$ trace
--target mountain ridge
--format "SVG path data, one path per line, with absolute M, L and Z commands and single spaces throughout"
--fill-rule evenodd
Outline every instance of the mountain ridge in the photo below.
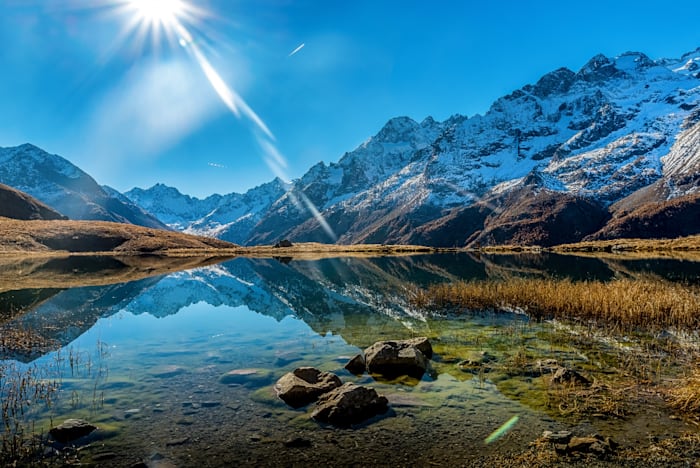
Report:
M 159 183 L 148 189 L 135 188 L 123 194 L 111 193 L 110 198 L 141 206 L 171 228 L 189 233 L 216 237 L 242 245 L 271 244 L 286 238 L 296 242 L 377 243 L 418 244 L 453 247 L 519 242 L 546 246 L 596 237 L 611 222 L 618 223 L 614 232 L 636 233 L 631 212 L 642 213 L 649 203 L 661 210 L 673 207 L 675 219 L 693 215 L 692 203 L 670 204 L 672 200 L 699 192 L 700 177 L 700 47 L 676 59 L 651 59 L 641 52 L 627 52 L 615 57 L 595 55 L 577 71 L 559 68 L 495 101 L 487 112 L 469 117 L 457 114 L 441 122 L 428 117 L 419 122 L 407 117 L 393 117 L 373 136 L 332 163 L 316 163 L 302 177 L 286 184 L 277 178 L 241 194 L 214 195 L 201 199 L 182 194 L 176 189 Z M 619 223 L 633 223 L 622 229 Z
M 0 148 L 0 182 L 30 195 L 71 219 L 78 220 L 95 220 L 127 223 L 162 229 L 168 229 L 163 223 L 134 204 L 113 189 L 102 187 L 89 175 L 63 157 L 49 153 L 29 143 L 14 147 Z

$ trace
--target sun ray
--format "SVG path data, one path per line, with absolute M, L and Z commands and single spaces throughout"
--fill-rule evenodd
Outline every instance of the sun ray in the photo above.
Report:
M 286 176 L 287 162 L 275 145 L 275 136 L 264 121 L 232 87 L 228 85 L 206 56 L 199 43 L 190 31 L 201 34 L 196 27 L 198 20 L 208 15 L 205 11 L 193 6 L 189 0 L 106 0 L 115 2 L 117 13 L 127 19 L 116 40 L 124 43 L 129 37 L 133 37 L 137 47 L 144 47 L 150 39 L 153 50 L 157 52 L 160 45 L 165 41 L 171 47 L 180 46 L 188 52 L 222 102 L 236 117 L 248 120 L 259 132 L 259 141 L 265 155 L 264 160 L 273 172 L 289 186 L 287 193 L 296 206 L 300 208 L 305 207 L 317 221 L 333 242 L 337 241 L 337 236 L 316 206 L 303 192 L 299 192 L 298 197 L 293 192 L 293 187 Z M 296 54 L 305 46 L 302 42 L 289 56 Z

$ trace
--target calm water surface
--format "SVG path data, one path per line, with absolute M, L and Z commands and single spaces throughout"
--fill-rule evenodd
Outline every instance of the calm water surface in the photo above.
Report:
M 103 466 L 132 466 L 140 461 L 149 466 L 305 466 L 310 464 L 416 466 L 469 464 L 495 453 L 520 452 L 544 431 L 565 429 L 610 435 L 623 444 L 684 431 L 683 422 L 656 418 L 587 418 L 570 421 L 547 407 L 542 379 L 512 374 L 488 374 L 461 369 L 459 362 L 487 353 L 493 359 L 514 367 L 541 358 L 554 358 L 591 375 L 605 372 L 606 353 L 620 353 L 616 346 L 583 349 L 549 323 L 531 323 L 523 315 L 487 312 L 445 317 L 414 309 L 407 299 L 415 288 L 446 281 L 527 276 L 569 277 L 576 280 L 655 275 L 660 278 L 697 284 L 700 280 L 698 263 L 678 260 L 604 260 L 566 256 L 471 256 L 466 253 L 369 259 L 347 258 L 310 261 L 259 259 L 237 259 L 213 266 L 120 284 L 67 289 L 17 290 L 0 293 L 4 330 L 24 330 L 42 345 L 25 352 L 4 349 L 3 364 L 16 370 L 31 369 L 59 386 L 49 406 L 41 404 L 27 410 L 27 420 L 40 432 L 67 418 L 84 418 L 100 428 L 80 443 L 88 446 L 74 457 Z M 293 411 L 276 397 L 271 387 L 279 377 L 301 365 L 337 373 L 344 380 L 368 385 L 390 398 L 390 412 L 351 429 L 338 429 L 309 420 L 312 406 Z M 420 380 L 376 381 L 369 376 L 355 377 L 343 369 L 348 359 L 376 341 L 428 335 L 436 352 L 431 371 Z M 516 415 L 518 419 L 511 432 L 489 445 L 484 439 Z

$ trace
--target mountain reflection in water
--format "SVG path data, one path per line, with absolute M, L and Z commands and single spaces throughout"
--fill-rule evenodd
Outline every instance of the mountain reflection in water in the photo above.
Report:
M 64 289 L 47 288 L 10 290 L 0 293 L 0 326 L 34 331 L 58 348 L 71 342 L 95 324 L 97 320 L 121 311 L 165 317 L 193 304 L 204 302 L 212 306 L 246 307 L 255 312 L 281 320 L 288 315 L 303 319 L 311 329 L 322 334 L 329 332 L 340 335 L 351 344 L 361 347 L 369 345 L 371 340 L 363 329 L 370 317 L 374 325 L 402 335 L 407 335 L 406 321 L 420 320 L 420 313 L 411 307 L 408 300 L 411 289 L 441 282 L 464 280 L 505 279 L 516 277 L 549 277 L 607 281 L 616 277 L 657 276 L 664 279 L 694 283 L 700 282 L 700 268 L 697 262 L 674 259 L 635 259 L 615 260 L 551 254 L 489 255 L 454 253 L 394 257 L 360 258 L 354 257 L 291 261 L 239 258 L 215 265 L 122 283 Z M 69 265 L 74 275 L 104 272 L 103 268 L 118 269 L 120 262 L 103 257 L 80 257 L 78 272 L 73 261 Z M 38 357 L 37 350 L 29 350 L 22 353 L 5 353 L 3 357 L 28 361 Z M 60 273 L 60 266 L 50 260 L 33 271 L 38 274 Z
M 621 277 L 648 277 L 699 284 L 698 263 L 671 259 L 613 259 L 552 255 L 481 255 L 453 253 L 444 254 L 367 258 L 348 257 L 317 260 L 239 258 L 216 264 L 211 258 L 187 263 L 199 267 L 167 273 L 178 265 L 159 266 L 156 260 L 105 259 L 30 263 L 0 265 L 0 279 L 18 276 L 21 281 L 0 280 L 0 370 L 33 365 L 59 386 L 50 409 L 35 405 L 24 414 L 26 425 L 46 431 L 50 424 L 69 418 L 85 418 L 99 427 L 78 454 L 79 460 L 104 466 L 130 466 L 140 463 L 185 466 L 282 466 L 316 464 L 332 458 L 337 465 L 426 465 L 435 460 L 446 466 L 467 465 L 475 457 L 499 456 L 504 450 L 521 451 L 545 430 L 572 430 L 568 421 L 554 419 L 545 411 L 551 394 L 536 374 L 537 359 L 552 358 L 599 377 L 618 367 L 620 348 L 584 348 L 550 324 L 530 322 L 523 314 L 482 312 L 446 317 L 414 308 L 410 299 L 415 290 L 440 282 L 538 277 L 609 280 Z M 312 366 L 335 373 L 347 382 L 370 385 L 389 399 L 389 413 L 349 431 L 325 429 L 309 419 L 307 408 L 290 409 L 273 394 L 272 383 L 298 366 Z M 350 357 L 376 341 L 408 338 L 428 335 L 435 351 L 430 370 L 420 379 L 384 380 L 367 375 L 353 376 L 342 367 Z M 634 447 L 656 434 L 680 434 L 683 423 L 669 418 L 643 419 L 655 411 L 639 411 L 634 420 L 594 420 L 585 430 L 596 430 Z M 26 346 L 11 346 L 3 339 L 15 332 L 21 335 Z M 23 277 L 35 288 L 22 290 Z M 314 450 L 300 452 L 297 443 Z M 137 279 L 120 283 L 124 275 Z

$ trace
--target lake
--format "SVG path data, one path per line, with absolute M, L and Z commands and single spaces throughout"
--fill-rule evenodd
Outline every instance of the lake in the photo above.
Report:
M 597 383 L 633 374 L 638 378 L 661 379 L 684 371 L 672 353 L 660 348 L 652 352 L 644 335 L 600 336 L 585 325 L 532 321 L 517 310 L 453 312 L 421 310 L 410 299 L 417 289 L 444 282 L 525 277 L 570 278 L 575 281 L 644 277 L 693 285 L 700 284 L 700 263 L 681 259 L 606 259 L 548 254 L 492 255 L 454 253 L 389 257 L 307 260 L 238 258 L 193 269 L 126 282 L 99 284 L 87 280 L 107 270 L 119 270 L 119 259 L 76 257 L 37 267 L 29 274 L 46 278 L 67 274 L 89 286 L 65 287 L 50 282 L 23 290 L 21 281 L 0 291 L 0 388 L 3 397 L 6 453 L 16 453 L 10 443 L 15 435 L 43 434 L 66 418 L 83 418 L 99 428 L 73 444 L 53 443 L 36 451 L 52 464 L 93 463 L 99 466 L 448 466 L 487 464 L 522 453 L 546 431 L 570 431 L 578 435 L 601 434 L 630 450 L 653 439 L 676 437 L 696 427 L 664 410 L 661 402 L 642 397 L 645 410 L 609 396 L 595 411 L 575 411 L 566 391 L 549 385 L 545 375 L 532 371 L 536 362 L 551 359 L 566 363 Z M 304 365 L 335 373 L 344 381 L 370 386 L 389 399 L 389 412 L 349 428 L 338 428 L 309 419 L 313 405 L 294 410 L 276 396 L 272 386 L 282 375 Z M 377 341 L 403 339 L 428 336 L 436 353 L 422 379 L 356 376 L 343 369 L 349 359 Z M 11 381 L 26 376 L 26 395 L 19 399 Z M 588 390 L 587 403 L 600 395 Z M 481 366 L 491 360 L 500 366 Z

